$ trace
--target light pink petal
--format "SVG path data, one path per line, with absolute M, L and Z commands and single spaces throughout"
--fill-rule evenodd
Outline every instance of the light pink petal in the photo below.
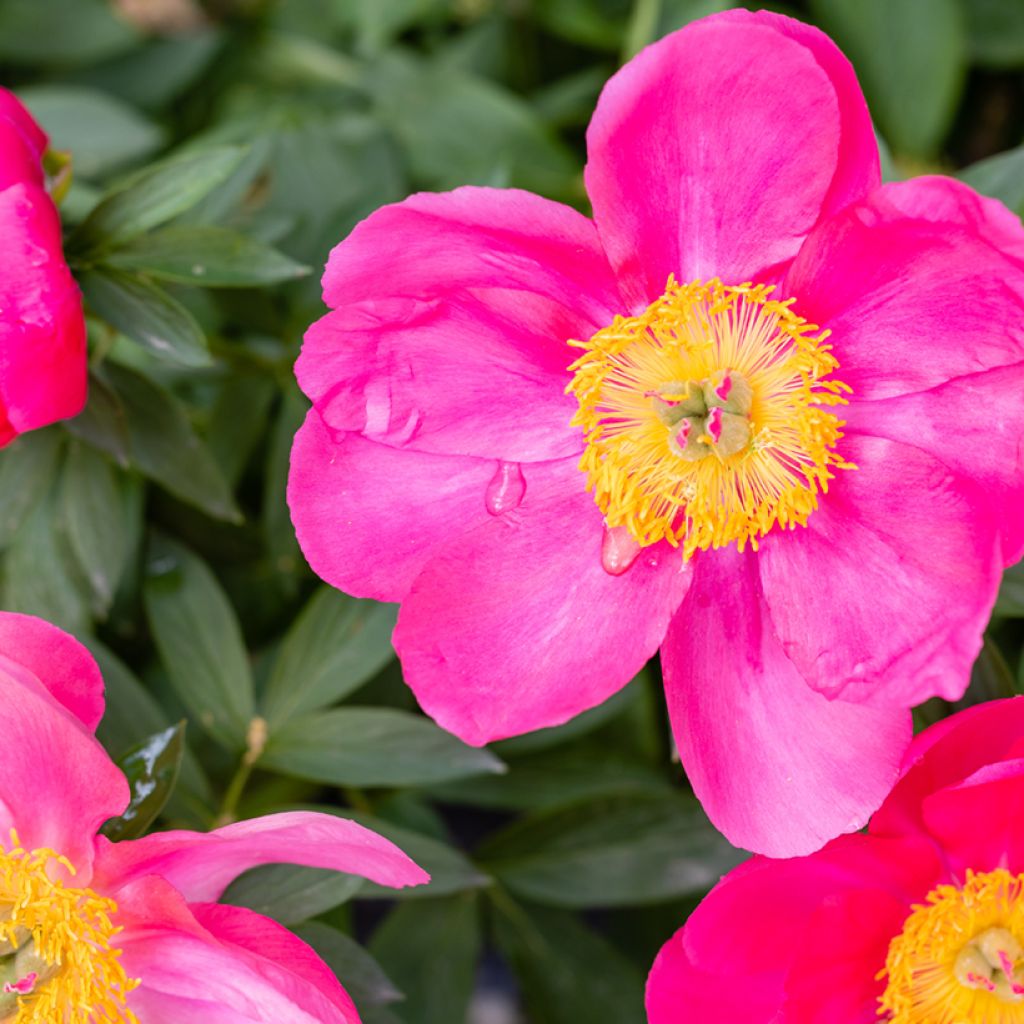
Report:
M 727 283 L 773 278 L 777 267 L 792 259 L 817 221 L 867 194 L 879 181 L 878 154 L 866 106 L 849 63 L 829 39 L 818 30 L 775 14 L 736 11 L 700 20 L 647 48 L 614 76 L 603 91 L 589 129 L 586 181 L 602 240 L 632 302 L 640 307 L 663 293 L 669 273 L 682 280 L 720 277 Z
M 973 706 L 938 722 L 915 737 L 905 756 L 901 778 L 871 822 L 871 833 L 881 835 L 917 834 L 925 830 L 922 814 L 922 803 L 929 794 L 957 784 L 988 765 L 1024 756 L 1024 751 L 1018 749 L 1024 737 L 1024 696 Z
M 129 998 L 129 1005 L 145 1024 L 246 1024 L 360 1024 L 353 1004 L 331 972 L 308 946 L 281 926 L 243 908 L 212 905 L 187 906 L 172 888 L 158 879 L 149 878 L 133 884 L 119 894 L 117 924 L 123 928 L 117 940 L 127 975 L 141 982 Z
M 63 259 L 59 219 L 48 195 L 35 185 L 19 185 L 0 192 L 0 236 L 5 239 L 0 251 L 0 405 L 13 429 L 21 433 L 79 413 L 86 395 L 86 338 L 80 293 Z
M 833 333 L 830 341 L 840 365 L 834 374 L 853 389 L 852 402 L 890 397 L 933 388 L 954 378 L 1020 362 L 1024 356 L 1024 262 L 992 243 L 1005 241 L 1010 228 L 997 206 L 982 203 L 964 186 L 932 178 L 922 187 L 915 181 L 885 185 L 860 203 L 827 222 L 811 235 L 790 269 L 781 290 L 797 299 L 795 310 Z
M 394 638 L 406 679 L 424 708 L 438 723 L 472 745 L 561 723 L 608 698 L 630 680 L 656 650 L 690 579 L 679 552 L 664 545 L 646 549 L 623 575 L 611 575 L 602 568 L 603 519 L 572 460 L 528 467 L 523 505 L 467 531 L 436 552 L 415 581 L 401 609 Z
M 18 666 L 41 684 L 52 696 L 77 717 L 90 732 L 94 732 L 104 712 L 104 685 L 98 666 L 89 651 L 71 635 L 46 621 L 32 616 L 0 611 L 0 659 L 7 660 L 9 675 L 13 666 Z M 23 682 L 26 677 L 23 673 L 16 673 Z
M 324 278 L 324 298 L 336 310 L 311 327 L 295 370 L 300 384 L 330 428 L 361 432 L 371 440 L 420 451 L 541 462 L 579 451 L 579 433 L 568 426 L 577 405 L 565 392 L 567 369 L 578 353 L 566 342 L 587 338 L 611 321 L 621 306 L 618 291 L 591 222 L 569 208 L 514 190 L 466 188 L 439 195 L 421 194 L 375 212 L 332 252 Z
M 735 845 L 780 858 L 809 853 L 837 835 L 861 828 L 890 789 L 912 730 L 909 712 L 894 707 L 878 708 L 828 699 L 811 689 L 789 659 L 774 632 L 761 592 L 755 553 L 726 549 L 698 555 L 693 584 L 669 629 L 662 651 L 668 706 L 677 744 L 693 788 L 712 821 Z
M 94 836 L 103 822 L 124 810 L 130 796 L 127 781 L 94 737 L 82 727 L 82 722 L 50 695 L 11 676 L 0 666 L 0 733 L 4 740 L 0 747 L 0 845 L 10 846 L 10 829 L 15 829 L 22 845 L 28 849 L 49 848 L 68 858 L 77 871 L 80 884 L 88 884 L 93 864 Z
M 1024 392 L 1024 361 L 954 379 L 922 392 L 876 401 L 859 401 L 846 412 L 847 432 L 882 437 L 927 451 L 957 475 L 978 485 L 978 495 L 1002 536 L 1004 564 L 1013 564 L 1024 554 L 1024 403 L 1019 399 Z
M 790 660 L 816 690 L 851 700 L 908 707 L 936 694 L 957 700 L 967 685 L 1001 577 L 1002 560 L 994 523 L 980 504 L 977 490 L 919 449 L 875 438 L 850 436 L 842 441 L 842 452 L 860 468 L 840 472 L 805 527 L 767 536 L 759 555 L 765 598 L 774 628 Z
M 149 874 L 162 877 L 180 891 L 188 902 L 216 901 L 230 882 L 245 870 L 267 863 L 289 863 L 337 870 L 366 877 L 381 885 L 396 887 L 423 884 L 429 877 L 391 842 L 350 820 L 327 814 L 308 812 L 285 812 L 229 825 L 206 834 L 183 831 L 158 832 L 138 840 L 116 843 L 102 842 L 97 852 L 97 883 L 110 891 Z
M 488 484 L 500 471 L 500 463 L 454 456 L 441 456 L 397 449 L 365 440 L 357 434 L 332 434 L 313 409 L 296 436 L 291 455 L 288 500 L 299 543 L 312 568 L 326 581 L 351 594 L 387 601 L 401 601 L 437 546 L 490 517 L 485 504 Z

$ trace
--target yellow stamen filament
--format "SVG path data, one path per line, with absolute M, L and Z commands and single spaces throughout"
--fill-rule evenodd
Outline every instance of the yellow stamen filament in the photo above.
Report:
M 982 873 L 968 872 L 963 886 L 940 885 L 908 917 L 901 933 L 890 944 L 885 968 L 878 976 L 888 981 L 879 1006 L 879 1019 L 900 1024 L 1024 1024 L 1024 963 L 1019 939 L 1024 939 L 1024 875 L 1011 875 L 1006 869 Z
M 829 334 L 792 313 L 793 300 L 772 300 L 770 286 L 747 284 L 728 286 L 717 280 L 679 284 L 670 278 L 664 295 L 636 317 L 620 317 L 585 342 L 570 342 L 584 352 L 569 368 L 575 375 L 567 389 L 580 403 L 572 422 L 583 429 L 587 443 L 580 465 L 610 528 L 624 526 L 641 546 L 664 540 L 681 548 L 686 559 L 699 549 L 752 545 L 774 527 L 803 526 L 837 469 L 856 468 L 835 451 L 844 422 L 826 408 L 845 403 L 848 386 L 828 376 L 839 365 L 825 342 Z M 689 441 L 671 421 L 672 402 L 688 414 L 689 395 L 706 394 L 730 374 L 742 392 L 742 406 L 725 405 L 728 445 L 704 428 Z M 690 420 L 706 428 L 709 420 Z
M 76 873 L 67 859 L 48 849 L 24 850 L 12 831 L 9 849 L 0 851 L 0 933 L 0 945 L 19 963 L 25 960 L 32 969 L 20 968 L 22 988 L 12 988 L 9 982 L 4 997 L 8 1015 L 0 1017 L 7 1024 L 139 1024 L 135 1015 L 126 1005 L 126 996 L 139 982 L 129 979 L 119 961 L 120 951 L 110 943 L 120 930 L 111 920 L 117 908 L 115 902 L 88 889 L 68 887 L 60 876 Z

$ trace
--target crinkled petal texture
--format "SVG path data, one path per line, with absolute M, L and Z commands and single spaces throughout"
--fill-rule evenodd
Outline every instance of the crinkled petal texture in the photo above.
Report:
M 126 972 L 141 982 L 128 999 L 134 1012 L 148 1024 L 246 1024 L 257 1022 L 269 1024 L 360 1024 L 356 1008 L 331 971 L 308 946 L 282 926 L 247 909 L 213 904 L 187 905 L 173 888 L 159 878 L 146 878 L 132 884 L 120 895 L 118 923 L 124 929 L 118 939 Z
M 916 838 L 878 839 L 857 835 L 839 838 L 812 856 L 779 861 L 756 857 L 727 875 L 699 906 L 682 929 L 662 948 L 648 979 L 646 1002 L 649 1024 L 685 1024 L 710 1020 L 750 1024 L 865 1024 L 878 1020 L 877 1001 L 883 987 L 877 979 L 892 937 L 899 932 L 910 908 L 943 877 L 943 865 L 930 845 Z
M 331 869 L 364 876 L 384 886 L 401 887 L 425 883 L 429 877 L 391 842 L 351 820 L 316 812 L 284 812 L 232 824 L 205 834 L 185 831 L 159 832 L 134 841 L 113 844 L 100 838 L 97 860 L 97 881 L 110 891 L 146 875 L 158 875 L 172 884 L 191 903 L 217 900 L 230 882 L 245 870 L 267 863 L 284 862 Z
M 78 414 L 86 398 L 86 333 L 80 293 L 63 258 L 59 218 L 49 196 L 34 182 L 25 182 L 0 191 L 0 236 L 5 240 L 0 250 L 0 445 L 17 434 Z
M 878 186 L 878 153 L 865 103 L 850 65 L 831 41 L 818 30 L 774 14 L 736 11 L 699 20 L 645 49 L 610 80 L 600 98 L 588 132 L 587 186 L 603 243 L 631 305 L 642 307 L 663 293 L 669 273 L 682 280 L 718 278 L 730 283 L 771 280 L 794 256 L 815 224 Z
M 560 723 L 607 698 L 627 683 L 657 649 L 673 612 L 686 592 L 690 574 L 675 550 L 663 545 L 646 549 L 624 575 L 611 575 L 602 568 L 602 517 L 585 491 L 573 460 L 527 467 L 525 497 L 518 509 L 489 519 L 438 548 L 415 580 L 401 608 L 394 639 L 408 681 L 424 709 L 443 726 L 470 743 L 477 744 Z
M 961 183 L 937 177 L 886 186 L 823 225 L 811 235 L 788 273 L 782 290 L 797 298 L 798 312 L 833 331 L 830 341 L 840 365 L 837 375 L 854 390 L 845 416 L 849 432 L 887 438 L 928 451 L 957 476 L 981 486 L 987 510 L 1002 540 L 1004 563 L 1016 561 L 1024 551 L 1024 404 L 1017 399 L 1024 387 L 1024 231 L 1002 205 L 981 198 Z
M 890 790 L 912 731 L 910 713 L 902 706 L 874 706 L 828 698 L 812 689 L 789 657 L 774 629 L 755 554 L 724 550 L 697 561 L 690 591 L 671 623 L 662 651 L 668 708 L 682 760 L 695 791 L 713 822 L 737 846 L 782 857 L 813 851 L 835 835 L 860 828 Z

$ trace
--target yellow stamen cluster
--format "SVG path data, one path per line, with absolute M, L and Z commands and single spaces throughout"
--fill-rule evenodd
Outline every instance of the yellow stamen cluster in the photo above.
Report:
M 117 904 L 85 888 L 71 888 L 59 877 L 76 873 L 67 859 L 48 849 L 24 850 L 13 831 L 8 849 L 0 852 L 0 945 L 37 965 L 28 979 L 28 991 L 16 996 L 16 1006 L 4 1020 L 4 1024 L 139 1024 L 135 1015 L 126 1005 L 127 994 L 139 983 L 128 978 L 119 961 L 120 951 L 111 945 L 112 938 L 121 930 L 111 920 Z
M 982 873 L 968 872 L 963 886 L 941 885 L 930 893 L 925 903 L 913 909 L 901 933 L 890 944 L 885 968 L 878 976 L 888 982 L 880 1001 L 879 1018 L 897 1024 L 1024 1024 L 1024 965 L 1019 959 L 1021 949 L 1018 940 L 1024 938 L 1024 875 L 1011 875 L 1006 869 Z
M 583 429 L 587 443 L 580 465 L 610 528 L 625 526 L 641 546 L 667 540 L 689 558 L 696 550 L 757 543 L 774 526 L 804 525 L 837 468 L 855 468 L 835 451 L 843 422 L 826 408 L 845 403 L 849 387 L 827 377 L 839 365 L 825 341 L 829 333 L 792 313 L 793 300 L 773 300 L 771 286 L 747 284 L 728 286 L 716 279 L 680 284 L 670 277 L 665 294 L 636 317 L 620 317 L 585 342 L 569 342 L 584 352 L 569 368 L 575 375 L 567 389 L 580 403 L 572 422 Z M 708 457 L 683 459 L 673 427 L 664 414 L 664 397 L 680 389 L 680 382 L 714 382 L 730 372 L 749 386 L 749 440 L 721 451 L 708 446 Z

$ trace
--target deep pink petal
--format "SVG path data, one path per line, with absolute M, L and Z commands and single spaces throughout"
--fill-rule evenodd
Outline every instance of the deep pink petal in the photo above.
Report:
M 90 732 L 94 732 L 104 712 L 104 685 L 98 666 L 89 651 L 72 636 L 44 620 L 32 616 L 0 611 L 0 659 L 21 667 L 43 686 L 52 696 L 77 717 Z
M 41 159 L 48 145 L 48 137 L 22 102 L 13 94 L 7 90 L 0 88 L 0 117 L 7 119 L 16 127 L 37 160 Z
M 470 743 L 479 744 L 562 722 L 608 698 L 628 681 L 657 649 L 672 614 L 690 580 L 679 553 L 665 545 L 644 550 L 625 573 L 613 577 L 602 568 L 603 520 L 574 463 L 570 461 L 527 467 L 525 497 L 520 507 L 475 527 L 436 551 L 416 580 L 401 609 L 394 637 L 406 678 L 426 712 L 444 727 Z
M 936 694 L 956 700 L 965 689 L 997 591 L 1003 565 L 994 523 L 980 504 L 978 491 L 919 449 L 874 438 L 850 436 L 841 442 L 844 455 L 859 467 L 839 472 L 805 527 L 767 536 L 759 555 L 765 598 L 774 628 L 790 659 L 815 690 L 852 700 L 908 707 Z
M 917 834 L 925 831 L 921 806 L 928 795 L 950 786 L 955 786 L 987 765 L 1024 755 L 1018 748 L 1024 736 L 1024 696 L 988 702 L 964 710 L 933 725 L 915 737 L 905 756 L 901 778 L 871 822 L 871 833 L 879 835 Z
M 0 92 L 0 190 L 22 183 L 28 183 L 41 187 L 44 183 L 43 169 L 39 156 L 13 121 L 3 114 L 3 96 Z
M 610 322 L 621 307 L 618 291 L 592 223 L 571 209 L 516 190 L 467 188 L 439 195 L 421 194 L 375 212 L 332 252 L 324 278 L 324 300 L 336 310 L 310 328 L 296 370 L 300 384 L 328 425 L 397 447 L 430 452 L 525 461 L 546 461 L 579 451 L 579 433 L 568 428 L 576 403 L 564 391 L 576 352 L 567 341 L 585 339 Z
M 10 829 L 16 830 L 20 844 L 29 849 L 48 848 L 68 858 L 78 873 L 78 880 L 87 885 L 92 871 L 95 834 L 105 820 L 120 813 L 128 803 L 129 789 L 124 776 L 80 720 L 50 695 L 13 677 L 0 666 L 0 733 L 4 741 L 0 746 L 0 845 L 9 846 Z
M 172 888 L 158 879 L 150 878 L 135 883 L 120 894 L 116 921 L 123 929 L 117 940 L 127 974 L 141 983 L 129 996 L 129 1005 L 145 1024 L 206 1024 L 207 1020 L 219 1024 L 360 1024 L 353 1004 L 333 975 L 308 946 L 279 925 L 249 910 L 213 905 L 187 906 Z
M 80 293 L 63 259 L 59 219 L 49 197 L 39 187 L 25 184 L 0 191 L 0 235 L 5 239 L 0 251 L 0 405 L 13 429 L 21 433 L 79 413 L 86 395 L 86 338 Z
M 790 269 L 782 289 L 797 300 L 795 309 L 803 316 L 832 331 L 831 343 L 840 365 L 835 375 L 853 389 L 851 403 L 926 390 L 961 376 L 1020 362 L 1024 356 L 1024 263 L 992 243 L 1004 240 L 1010 228 L 993 205 L 979 205 L 977 197 L 963 186 L 930 178 L 919 195 L 917 181 L 885 185 L 863 201 L 823 224 L 809 238 Z
M 731 12 L 697 21 L 644 50 L 608 81 L 589 127 L 586 181 L 602 240 L 632 302 L 641 307 L 663 293 L 669 273 L 683 280 L 720 277 L 728 283 L 770 278 L 777 266 L 792 259 L 817 221 L 867 194 L 879 181 L 878 156 L 867 109 L 849 64 L 827 36 L 813 28 L 768 12 Z
M 145 875 L 159 875 L 179 890 L 189 902 L 216 901 L 230 882 L 241 873 L 257 865 L 280 862 L 332 869 L 366 877 L 381 885 L 396 887 L 423 884 L 429 877 L 389 841 L 354 822 L 334 815 L 310 812 L 285 812 L 229 825 L 206 834 L 183 831 L 158 832 L 141 839 L 113 844 L 102 840 L 97 852 L 96 883 L 111 891 Z
M 901 708 L 876 708 L 826 698 L 809 687 L 775 636 L 760 587 L 755 554 L 725 549 L 698 555 L 693 585 L 669 628 L 662 654 L 669 711 L 683 763 L 696 793 L 715 825 L 737 846 L 780 857 L 812 852 L 834 836 L 861 828 L 891 787 L 911 732 L 910 714 Z
M 879 401 L 858 401 L 846 412 L 847 432 L 887 438 L 928 451 L 957 475 L 978 485 L 978 494 L 998 528 L 1002 538 L 1004 564 L 1013 564 L 1024 554 L 1024 403 L 1019 399 L 1024 390 L 1024 361 L 958 378 L 925 391 Z
M 330 584 L 354 595 L 388 601 L 401 601 L 436 547 L 490 517 L 485 504 L 488 485 L 501 470 L 498 462 L 399 450 L 365 440 L 355 433 L 333 436 L 313 409 L 296 436 L 291 455 L 288 500 L 299 543 L 313 570 Z

